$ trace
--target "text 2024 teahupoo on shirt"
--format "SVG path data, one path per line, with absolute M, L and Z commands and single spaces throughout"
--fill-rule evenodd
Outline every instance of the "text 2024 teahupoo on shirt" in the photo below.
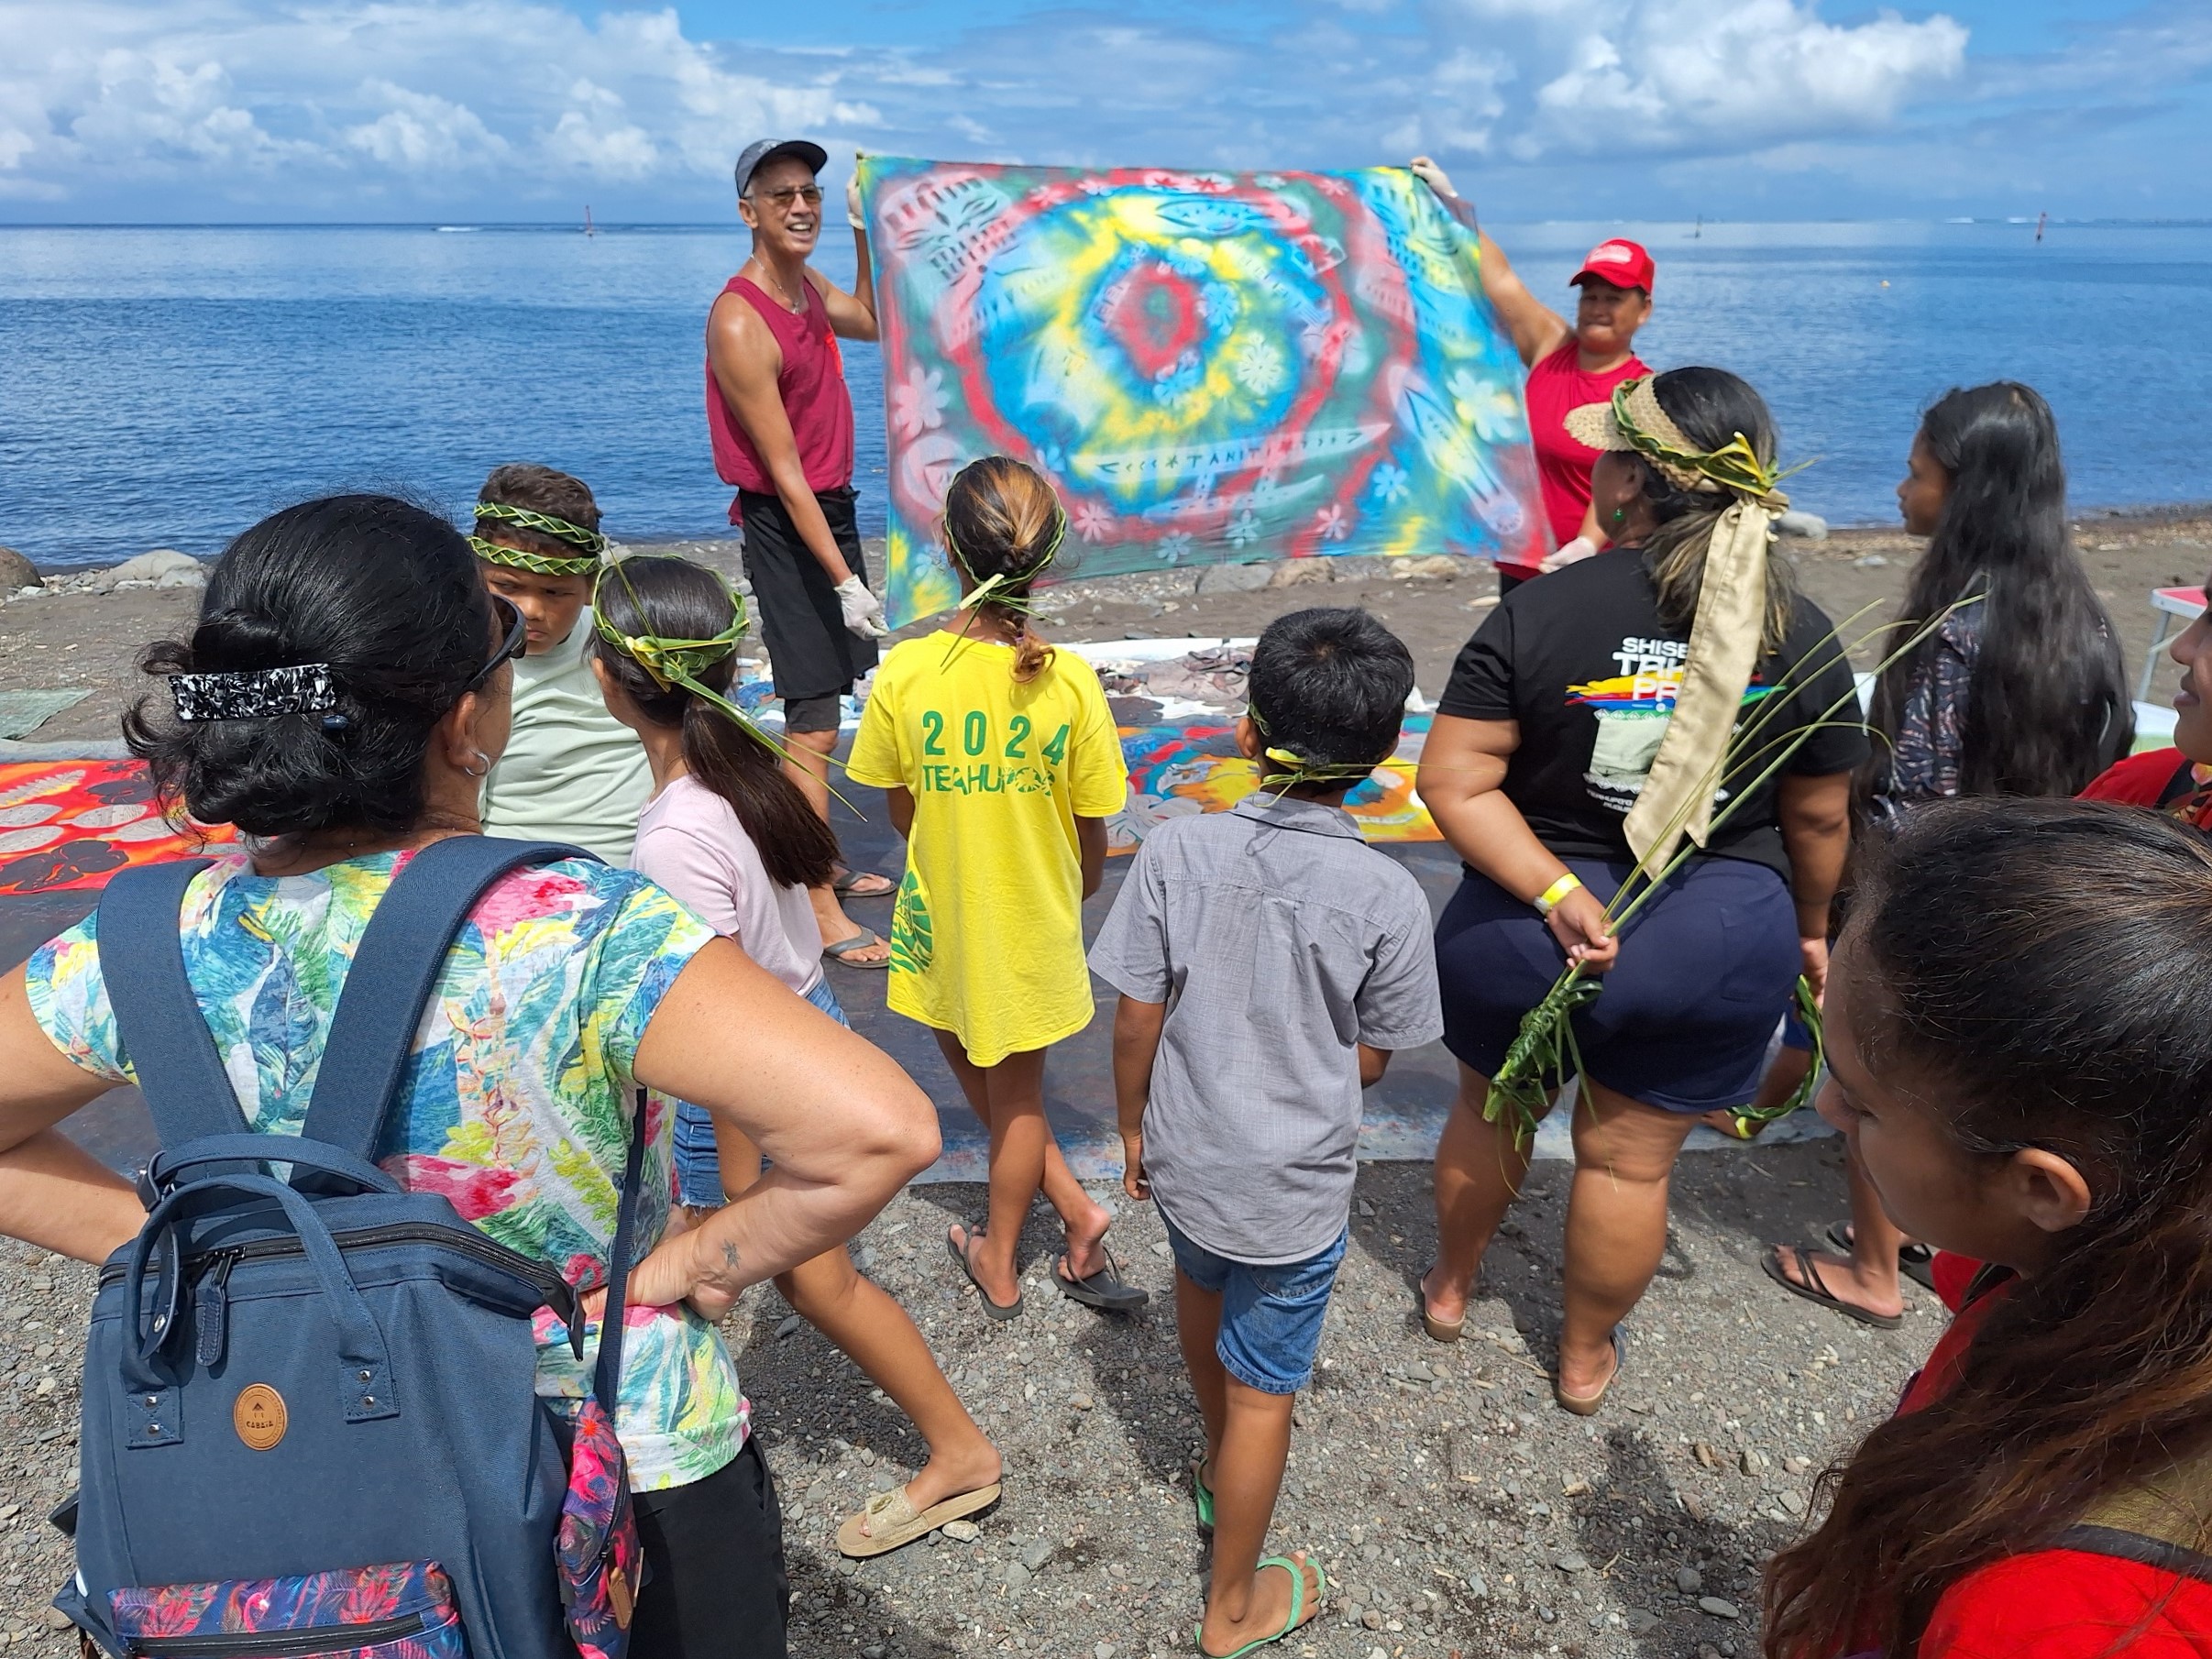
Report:
M 1667 728 L 1689 653 L 1689 629 L 1664 624 L 1641 551 L 1623 547 L 1574 565 L 1510 593 L 1459 653 L 1437 710 L 1445 716 L 1519 723 L 1520 744 L 1509 760 L 1503 788 L 1544 845 L 1560 856 L 1630 860 L 1623 824 L 1643 788 Z M 1737 725 L 1739 757 L 1723 780 L 1706 853 L 1762 862 L 1788 877 L 1789 866 L 1777 823 L 1777 783 L 1782 775 L 1824 775 L 1854 769 L 1867 751 L 1849 664 L 1821 609 L 1800 598 L 1781 649 L 1757 664 Z M 1771 776 L 1762 777 L 1800 736 L 1802 741 Z

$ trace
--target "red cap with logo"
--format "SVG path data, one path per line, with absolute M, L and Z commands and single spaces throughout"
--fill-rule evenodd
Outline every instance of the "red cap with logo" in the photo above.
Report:
M 1639 288 L 1648 296 L 1654 289 L 1655 264 L 1650 255 L 1643 246 L 1623 238 L 1612 238 L 1592 248 L 1569 285 L 1578 285 L 1593 277 L 1619 288 Z

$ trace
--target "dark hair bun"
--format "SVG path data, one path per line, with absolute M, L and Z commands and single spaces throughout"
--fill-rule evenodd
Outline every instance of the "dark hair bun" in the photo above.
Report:
M 307 502 L 272 514 L 235 539 L 211 572 L 199 621 L 189 642 L 160 642 L 147 651 L 141 665 L 150 675 L 226 673 L 311 663 L 329 664 L 338 697 L 336 709 L 265 717 L 180 722 L 166 688 L 143 697 L 122 722 L 127 746 L 149 763 L 162 797 L 204 823 L 226 823 L 264 837 L 348 827 L 379 836 L 406 832 L 424 813 L 422 771 L 432 731 L 481 666 L 490 650 L 490 605 L 468 542 L 440 517 L 391 497 L 350 494 Z

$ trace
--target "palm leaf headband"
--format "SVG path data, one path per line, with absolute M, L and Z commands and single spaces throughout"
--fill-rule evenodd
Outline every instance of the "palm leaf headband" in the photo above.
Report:
M 1763 461 L 1744 434 L 1733 434 L 1729 443 L 1712 451 L 1700 451 L 1669 417 L 1656 397 L 1654 377 L 1648 375 L 1623 382 L 1613 390 L 1609 402 L 1582 405 L 1568 412 L 1564 423 L 1570 435 L 1599 450 L 1635 452 L 1678 488 L 1705 492 L 1727 491 L 1777 513 L 1787 510 L 1789 500 L 1776 486 L 1788 474 Z
M 502 522 L 554 537 L 581 550 L 579 556 L 564 557 L 540 555 L 490 542 L 478 533 L 467 538 L 478 556 L 492 563 L 549 576 L 589 575 L 599 568 L 610 543 L 604 535 L 557 517 L 501 502 L 479 500 L 474 510 L 479 528 L 485 521 Z
M 794 762 L 789 751 L 728 698 L 705 685 L 699 676 L 733 654 L 748 631 L 748 613 L 743 597 L 722 582 L 732 613 L 732 622 L 710 639 L 677 639 L 624 633 L 610 621 L 600 595 L 611 579 L 619 581 L 638 616 L 650 614 L 633 587 L 622 561 L 602 566 L 592 593 L 593 626 L 598 636 L 619 654 L 637 663 L 660 691 L 680 689 L 703 701 L 734 723 L 780 762 Z

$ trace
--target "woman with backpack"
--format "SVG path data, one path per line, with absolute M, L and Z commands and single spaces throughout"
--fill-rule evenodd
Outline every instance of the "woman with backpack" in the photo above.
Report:
M 1893 829 L 1920 804 L 1956 797 L 2068 797 L 2080 792 L 2131 747 L 2132 715 L 2117 633 L 2071 540 L 2065 515 L 2065 477 L 2054 417 L 2041 396 L 2024 383 L 2003 381 L 1949 391 L 1924 413 L 1896 493 L 1905 531 L 1929 542 L 1914 569 L 1900 615 L 1876 655 L 1892 656 L 1875 685 L 1870 724 L 1877 739 L 1854 786 L 1854 826 L 1859 840 Z M 1827 1228 L 1832 1254 L 1793 1244 L 1770 1248 L 1764 1270 L 1787 1291 L 1858 1323 L 1894 1329 L 1902 1319 L 1901 1271 L 1929 1284 L 1928 1250 L 1889 1225 L 1863 1171 L 1850 1169 L 1851 1220 Z M 1770 1079 L 1775 1099 L 1785 1098 L 1812 1060 L 1808 1047 L 1792 1047 Z
M 629 1169 L 637 1169 L 634 1238 L 661 1241 L 671 1192 L 671 1115 L 630 1109 L 638 1087 L 699 1103 L 773 1159 L 773 1171 L 699 1225 L 632 1255 L 615 1415 L 646 1572 L 614 1591 L 631 1656 L 783 1654 L 787 1594 L 776 1503 L 719 1323 L 743 1290 L 842 1243 L 937 1153 L 934 1109 L 888 1058 L 803 1002 L 644 877 L 578 857 L 512 871 L 482 892 L 446 951 L 370 1161 L 408 1193 L 435 1192 L 508 1252 L 553 1268 L 595 1319 Z M 299 1135 L 339 998 L 378 904 L 425 848 L 478 833 L 480 783 L 504 747 L 521 617 L 488 595 L 466 539 L 435 516 L 389 498 L 346 495 L 283 510 L 237 537 L 214 570 L 191 638 L 152 647 L 145 666 L 168 682 L 125 718 L 125 735 L 171 808 L 253 838 L 192 876 L 179 917 L 183 971 L 247 1126 L 259 1135 Z M 129 1185 L 74 1148 L 57 1128 L 74 1110 L 135 1074 L 103 972 L 95 916 L 46 944 L 0 983 L 0 1233 L 97 1263 L 132 1241 L 149 1220 Z M 536 1391 L 589 1418 L 587 1348 L 545 1309 L 537 1313 Z M 276 1447 L 286 1431 L 281 1401 L 236 1406 L 238 1439 Z M 220 1432 L 186 1413 L 184 1437 Z M 293 1399 L 294 1434 L 315 1401 Z

